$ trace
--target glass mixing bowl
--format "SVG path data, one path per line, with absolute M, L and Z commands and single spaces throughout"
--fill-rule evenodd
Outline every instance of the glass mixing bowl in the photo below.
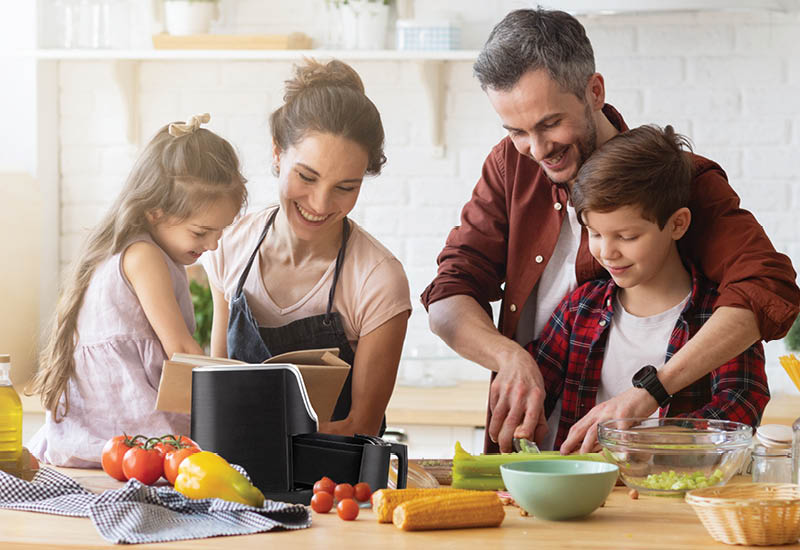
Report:
M 673 418 L 628 418 L 607 420 L 598 424 L 598 439 L 603 449 L 603 454 L 607 460 L 619 466 L 620 477 L 627 486 L 645 494 L 670 495 L 683 495 L 687 490 L 723 484 L 739 471 L 747 457 L 753 434 L 752 428 L 746 424 L 729 421 L 677 417 Z

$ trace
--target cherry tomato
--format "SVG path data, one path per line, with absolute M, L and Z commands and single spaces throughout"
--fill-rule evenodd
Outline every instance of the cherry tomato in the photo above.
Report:
M 351 498 L 346 498 L 338 502 L 337 509 L 338 516 L 345 521 L 351 521 L 357 518 L 359 511 L 358 503 Z
M 360 502 L 364 502 L 369 501 L 372 494 L 371 488 L 369 484 L 365 482 L 358 482 L 354 487 L 354 496 L 356 500 Z
M 311 509 L 318 513 L 325 513 L 329 512 L 333 505 L 333 497 L 331 493 L 323 491 L 321 491 L 314 494 L 311 500 Z
M 136 438 L 130 438 L 126 435 L 120 435 L 114 437 L 107 442 L 102 450 L 101 461 L 102 467 L 105 472 L 112 477 L 120 481 L 125 481 L 128 479 L 125 475 L 122 468 L 123 458 L 127 451 L 138 444 Z
M 178 449 L 174 449 L 166 453 L 163 463 L 164 476 L 173 486 L 178 475 L 178 468 L 183 459 L 192 454 L 200 452 L 200 449 L 193 447 L 185 447 Z
M 354 489 L 352 485 L 348 483 L 342 483 L 336 485 L 333 493 L 336 500 L 339 501 L 346 499 L 352 499 L 354 496 Z
M 313 493 L 315 494 L 320 491 L 329 493 L 333 496 L 336 485 L 334 481 L 327 477 L 323 477 L 314 484 L 313 489 Z
M 145 484 L 150 485 L 156 482 L 163 474 L 163 458 L 160 452 L 154 448 L 132 447 L 125 453 L 122 463 L 122 468 L 123 472 L 128 479 L 134 478 Z

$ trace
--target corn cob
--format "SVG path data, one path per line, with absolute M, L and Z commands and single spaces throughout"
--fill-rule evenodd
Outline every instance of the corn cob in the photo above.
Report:
M 395 526 L 406 531 L 419 530 L 465 528 L 470 527 L 495 527 L 501 524 L 505 516 L 503 506 L 497 494 L 493 492 L 466 491 L 438 496 L 417 498 L 403 503 L 396 507 L 393 514 L 393 522 Z
M 381 489 L 375 492 L 372 496 L 372 506 L 379 523 L 392 523 L 394 509 L 402 503 L 417 498 L 429 498 L 433 496 L 440 496 L 448 493 L 461 492 L 467 492 L 459 489 L 443 488 L 413 488 L 409 489 Z

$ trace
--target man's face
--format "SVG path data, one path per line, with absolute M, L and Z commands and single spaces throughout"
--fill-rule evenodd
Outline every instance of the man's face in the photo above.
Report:
M 532 158 L 540 165 L 551 180 L 557 183 L 568 183 L 573 180 L 584 161 L 593 153 L 597 146 L 597 129 L 592 108 L 588 101 L 583 101 L 571 93 L 562 89 L 544 69 L 526 72 L 514 87 L 507 91 L 487 89 L 488 99 L 497 113 L 519 153 Z

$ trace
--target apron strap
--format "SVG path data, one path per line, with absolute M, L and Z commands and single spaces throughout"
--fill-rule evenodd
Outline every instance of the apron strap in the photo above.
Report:
M 254 249 L 244 270 L 238 282 L 234 296 L 237 297 L 241 294 L 243 287 L 248 276 L 256 255 L 261 245 L 265 238 L 270 227 L 273 223 L 278 211 L 277 207 L 274 212 L 270 215 L 260 236 L 257 244 Z
M 335 270 L 333 276 L 333 280 L 329 294 L 329 298 L 323 323 L 327 326 L 331 323 L 330 317 L 334 300 L 335 292 L 342 265 L 346 251 L 346 247 L 350 232 L 350 225 L 346 216 L 343 220 L 342 242 L 336 259 Z

